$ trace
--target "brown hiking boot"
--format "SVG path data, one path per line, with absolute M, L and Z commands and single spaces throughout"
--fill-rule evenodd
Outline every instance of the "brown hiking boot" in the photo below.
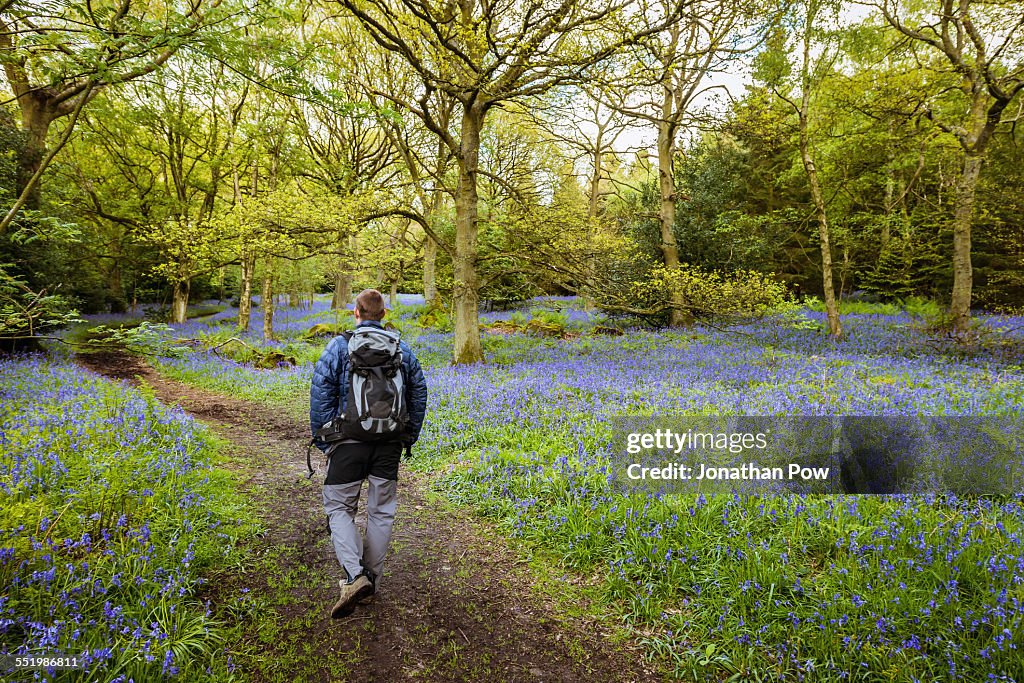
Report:
M 358 602 L 374 592 L 374 585 L 365 575 L 360 574 L 351 582 L 339 580 L 341 591 L 339 599 L 332 609 L 330 617 L 337 619 L 346 617 L 353 612 Z

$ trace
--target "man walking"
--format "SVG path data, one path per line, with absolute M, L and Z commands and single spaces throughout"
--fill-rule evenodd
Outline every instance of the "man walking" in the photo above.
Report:
M 381 292 L 368 288 L 357 296 L 354 311 L 356 331 L 332 339 L 315 365 L 311 387 L 310 422 L 317 447 L 328 454 L 329 464 L 323 490 L 324 507 L 329 519 L 332 542 L 345 577 L 339 580 L 341 594 L 331 613 L 333 619 L 350 615 L 360 601 L 374 594 L 380 581 L 397 505 L 397 482 L 400 459 L 418 439 L 426 412 L 427 390 L 424 374 L 410 347 L 380 323 L 386 312 Z M 363 480 L 368 480 L 366 535 L 364 541 L 354 521 Z

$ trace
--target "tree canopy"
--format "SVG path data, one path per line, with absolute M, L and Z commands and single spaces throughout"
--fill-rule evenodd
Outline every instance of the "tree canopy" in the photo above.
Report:
M 850 297 L 942 299 L 955 329 L 968 330 L 972 308 L 1011 310 L 1024 304 L 1024 234 L 1020 113 L 1024 104 L 1024 20 L 1012 1 L 901 0 L 777 2 L 508 0 L 322 0 L 316 3 L 191 0 L 185 3 L 0 1 L 0 57 L 4 70 L 0 111 L 0 255 L 9 307 L 44 291 L 50 304 L 96 312 L 161 302 L 170 320 L 185 321 L 188 302 L 213 296 L 239 299 L 239 326 L 248 327 L 251 299 L 303 301 L 315 292 L 333 292 L 335 307 L 344 308 L 357 288 L 420 292 L 454 320 L 456 362 L 482 360 L 478 321 L 481 301 L 520 299 L 544 293 L 580 295 L 610 312 L 679 325 L 693 319 L 772 307 L 757 292 L 824 297 L 839 335 L 838 301 Z M 273 306 L 264 306 L 264 334 L 273 337 Z

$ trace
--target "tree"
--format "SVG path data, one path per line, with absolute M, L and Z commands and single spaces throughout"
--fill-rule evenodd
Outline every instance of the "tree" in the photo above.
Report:
M 549 102 L 538 102 L 535 119 L 539 125 L 571 155 L 568 160 L 575 174 L 577 165 L 582 164 L 585 168 L 585 182 L 588 194 L 587 213 L 592 219 L 601 213 L 604 199 L 614 191 L 610 187 L 610 172 L 617 164 L 616 143 L 629 125 L 629 120 L 620 110 L 624 103 L 617 97 L 625 91 L 602 92 L 596 86 L 584 85 L 556 92 Z M 610 99 L 619 106 L 609 106 L 603 102 Z
M 221 63 L 230 63 L 232 72 L 246 81 L 244 86 L 236 85 L 226 78 L 221 80 L 225 103 L 233 90 L 237 98 L 229 107 L 226 156 L 231 167 L 232 195 L 230 215 L 225 215 L 235 256 L 240 267 L 238 329 L 245 332 L 249 329 L 252 307 L 252 295 L 260 251 L 259 245 L 265 236 L 261 222 L 233 221 L 247 203 L 259 201 L 261 193 L 269 191 L 262 183 L 265 167 L 270 192 L 276 183 L 292 104 L 281 93 L 282 81 L 289 80 L 300 58 L 291 55 L 294 42 L 284 24 L 295 15 L 282 6 L 282 10 L 253 28 L 248 27 L 230 44 L 220 46 L 218 52 L 224 52 Z M 272 335 L 273 301 L 264 304 L 264 328 L 269 324 Z M 268 261 L 263 285 L 265 290 L 273 285 L 273 269 Z
M 481 135 L 487 115 L 495 106 L 546 92 L 557 85 L 584 80 L 589 68 L 676 21 L 686 0 L 680 0 L 663 17 L 654 16 L 654 9 L 637 3 L 608 0 L 586 4 L 570 0 L 554 2 L 531 1 L 435 3 L 427 0 L 338 0 L 381 48 L 399 57 L 417 74 L 420 89 L 413 99 L 382 90 L 376 93 L 417 116 L 451 151 L 459 171 L 455 202 L 456 222 L 454 258 L 454 359 L 457 364 L 483 361 L 478 322 L 479 281 L 477 272 L 478 192 Z M 456 132 L 441 124 L 436 115 L 438 108 L 437 91 L 450 96 L 461 104 L 461 120 Z
M 907 38 L 911 50 L 926 49 L 920 62 L 935 72 L 937 89 L 949 95 L 948 99 L 937 96 L 934 103 L 925 103 L 924 114 L 942 130 L 955 138 L 961 148 L 962 164 L 953 219 L 953 284 L 950 305 L 951 322 L 957 331 L 965 331 L 969 323 L 973 281 L 971 246 L 976 188 L 991 139 L 999 126 L 1011 120 L 1006 111 L 1024 87 L 1024 61 L 1020 58 L 1024 45 L 1024 16 L 1019 0 L 929 0 L 930 12 L 902 0 L 878 0 L 870 4 L 880 9 L 886 22 Z
M 162 186 L 164 215 L 146 226 L 147 240 L 159 246 L 166 259 L 159 271 L 170 280 L 172 287 L 171 323 L 185 323 L 192 278 L 220 268 L 230 257 L 225 253 L 226 236 L 213 228 L 213 219 L 223 198 L 219 198 L 221 188 L 232 169 L 225 159 L 232 144 L 232 123 L 224 127 L 215 95 L 218 87 L 218 74 L 215 68 L 202 69 L 204 65 L 193 60 L 179 60 L 154 76 L 155 84 L 137 82 L 130 86 L 136 98 L 137 121 L 141 131 L 134 144 L 145 152 L 157 169 L 158 187 Z M 205 94 L 198 104 L 194 95 Z
M 273 302 L 279 275 L 287 269 L 280 267 L 282 261 L 304 261 L 328 252 L 324 245 L 335 245 L 339 234 L 343 240 L 355 233 L 357 225 L 373 198 L 365 195 L 339 196 L 310 181 L 293 178 L 280 178 L 272 174 L 268 179 L 268 189 L 257 197 L 236 205 L 213 222 L 213 227 L 222 234 L 229 235 L 237 250 L 242 244 L 255 261 L 262 260 L 263 283 L 262 288 L 263 327 L 265 339 L 273 337 Z
M 423 285 L 425 302 L 429 305 L 435 305 L 438 299 L 437 270 L 439 248 L 453 256 L 453 250 L 449 242 L 439 240 L 441 215 L 448 199 L 454 196 L 454 188 L 448 180 L 448 172 L 452 164 L 452 153 L 444 141 L 417 127 L 411 126 L 409 122 L 388 118 L 386 128 L 394 146 L 403 160 L 412 188 L 421 207 L 417 222 L 430 231 L 423 239 Z M 447 128 L 456 104 L 454 99 L 448 97 L 436 115 L 443 128 Z
M 807 0 L 805 5 L 804 24 L 801 39 L 802 44 L 800 78 L 801 97 L 797 110 L 800 134 L 800 157 L 807 176 L 817 223 L 821 257 L 824 299 L 830 334 L 837 338 L 843 334 L 833 280 L 833 272 L 831 238 L 825 199 L 818 173 L 811 138 L 811 99 L 815 88 L 824 76 L 821 70 L 830 68 L 827 58 L 819 61 L 816 70 L 811 65 L 811 49 L 814 33 L 814 23 L 825 4 L 817 0 Z
M 798 120 L 800 158 L 807 179 L 817 226 L 822 267 L 822 288 L 830 334 L 838 338 L 842 332 L 838 303 L 833 282 L 833 270 L 831 236 L 827 206 L 817 165 L 813 139 L 814 115 L 812 102 L 827 73 L 831 71 L 838 53 L 827 42 L 828 35 L 815 25 L 825 11 L 836 11 L 836 7 L 827 0 L 804 0 L 799 6 L 803 10 L 797 19 L 800 26 L 798 45 L 801 57 L 797 80 L 800 96 L 798 101 L 793 100 L 785 83 L 791 69 L 785 37 L 778 33 L 771 40 L 772 44 L 761 63 L 761 75 L 771 84 L 774 93 L 793 108 Z M 816 39 L 826 38 L 825 44 L 818 44 L 820 55 L 815 61 L 812 54 Z
M 751 23 L 757 9 L 749 3 L 735 0 L 699 0 L 691 5 L 683 21 L 672 23 L 641 47 L 635 64 L 624 81 L 625 87 L 640 93 L 614 106 L 626 115 L 652 123 L 657 130 L 658 183 L 660 202 L 658 213 L 663 264 L 670 270 L 679 267 L 680 261 L 675 226 L 678 193 L 676 171 L 679 133 L 687 123 L 697 118 L 694 106 L 698 98 L 708 91 L 707 80 L 711 75 L 724 69 L 727 64 L 746 49 L 741 31 Z M 681 325 L 688 321 L 688 308 L 678 299 L 670 315 L 670 325 Z
M 129 257 L 129 244 L 144 244 L 159 255 L 159 262 L 148 269 L 169 281 L 172 291 L 171 322 L 184 322 L 193 279 L 211 274 L 235 261 L 233 233 L 222 231 L 215 220 L 241 196 L 236 180 L 239 161 L 235 146 L 246 89 L 227 81 L 222 65 L 184 53 L 147 79 L 112 87 L 93 102 L 68 156 L 71 163 L 57 165 L 58 172 L 72 181 L 50 193 L 72 204 L 82 222 L 96 226 L 89 240 L 93 248 L 105 242 L 111 295 L 120 298 L 120 264 Z
M 157 171 L 145 155 L 139 155 L 136 139 L 142 135 L 134 109 L 121 98 L 102 95 L 91 103 L 59 163 L 53 164 L 54 180 L 49 186 L 51 205 L 68 207 L 83 234 L 75 244 L 74 267 L 76 274 L 70 292 L 86 300 L 89 309 L 108 308 L 114 313 L 127 309 L 126 281 L 130 284 L 133 300 L 140 274 L 148 273 L 155 264 L 155 250 L 139 242 L 142 226 L 160 215 L 164 205 L 158 199 L 159 191 L 155 191 Z M 105 293 L 91 293 L 81 285 L 88 280 L 83 274 L 94 269 L 103 281 Z M 44 274 L 47 270 L 34 258 L 33 270 Z M 51 231 L 47 229 L 44 234 L 49 238 Z
M 316 179 L 323 186 L 340 197 L 369 192 L 378 187 L 388 187 L 400 180 L 399 154 L 390 135 L 393 113 L 381 112 L 376 103 L 366 95 L 361 83 L 351 75 L 359 70 L 356 64 L 366 52 L 366 37 L 340 35 L 328 25 L 319 27 L 315 35 L 305 34 L 305 41 L 316 43 L 318 71 L 314 77 L 332 84 L 329 96 L 313 101 L 293 100 L 294 117 L 298 125 L 300 138 L 311 164 L 299 174 Z M 334 284 L 333 308 L 343 309 L 352 301 L 352 285 L 357 267 L 356 256 L 357 245 L 354 231 L 337 235 L 335 248 L 339 254 L 332 264 Z
M 109 86 L 134 80 L 158 70 L 186 43 L 214 23 L 221 0 L 190 0 L 183 10 L 178 5 L 153 2 L 133 3 L 129 0 L 97 2 L 28 2 L 9 0 L 0 4 L 0 58 L 8 84 L 20 108 L 26 141 L 18 163 L 17 186 L 18 199 L 0 223 L 0 233 L 4 232 L 22 207 L 39 208 L 39 180 L 44 170 L 67 140 L 84 106 L 100 92 Z M 47 153 L 46 140 L 51 124 L 61 117 L 70 117 L 60 142 Z

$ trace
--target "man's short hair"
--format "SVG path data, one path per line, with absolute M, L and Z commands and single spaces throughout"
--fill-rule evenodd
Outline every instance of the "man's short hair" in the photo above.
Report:
M 378 321 L 383 318 L 386 310 L 382 294 L 377 289 L 365 289 L 356 297 L 355 306 L 361 319 Z

